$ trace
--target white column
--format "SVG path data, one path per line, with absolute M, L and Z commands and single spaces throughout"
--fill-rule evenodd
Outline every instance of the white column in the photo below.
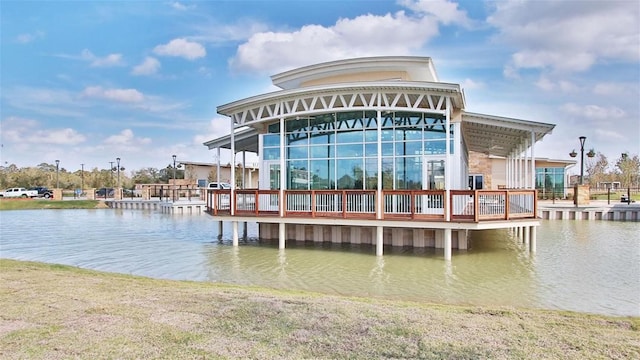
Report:
M 523 187 L 526 189 L 530 188 L 529 187 L 529 179 L 530 181 L 529 172 L 529 152 L 527 151 L 528 147 L 528 140 L 525 140 L 525 144 L 523 145 L 524 149 L 524 172 Z
M 230 183 L 231 185 L 230 208 L 230 213 L 232 217 L 235 213 L 235 191 L 236 187 L 235 182 L 235 145 L 234 122 L 232 117 L 231 121 L 230 138 L 230 144 L 232 157 L 231 162 L 231 167 L 230 171 L 231 175 Z M 234 226 L 235 226 L 236 231 L 237 236 L 237 222 Z
M 246 151 L 243 150 L 242 153 L 242 189 L 245 189 L 246 187 L 245 179 L 246 165 L 245 167 L 246 161 Z
M 531 226 L 530 229 L 530 252 L 534 253 L 536 252 L 537 244 L 537 227 L 535 226 Z
M 220 156 L 221 154 L 219 146 L 216 150 L 217 150 L 217 183 L 220 183 Z
M 526 226 L 524 228 L 523 226 L 524 238 L 524 243 L 525 245 L 529 245 L 530 239 L 530 228 L 532 227 Z
M 286 230 L 285 223 L 279 223 L 279 249 L 284 249 L 285 247 L 286 234 Z
M 444 228 L 444 256 L 445 260 L 451 260 L 452 248 L 452 231 L 450 228 L 446 228 L 445 230 Z
M 381 226 L 377 226 L 376 229 L 376 256 L 382 256 L 383 254 L 383 238 L 384 228 Z
M 535 132 L 531 130 L 531 150 L 530 148 L 531 156 L 531 189 L 535 189 L 536 187 L 536 175 L 535 154 Z
M 285 149 L 286 145 L 285 128 L 285 121 L 284 117 L 281 117 L 279 122 L 280 130 L 280 189 L 279 193 L 280 201 L 280 217 L 284 217 L 285 209 L 284 207 L 285 201 L 284 195 L 285 197 L 286 176 L 286 172 Z M 266 171 L 270 171 L 267 168 Z
M 450 199 L 451 181 L 451 167 L 450 144 L 450 129 L 451 125 L 450 122 L 451 102 L 449 97 L 447 97 L 446 100 L 445 128 L 445 142 L 446 140 L 445 149 L 446 152 L 445 157 L 445 199 Z M 445 221 L 450 221 L 450 206 L 446 206 L 444 210 Z
M 238 222 L 236 221 L 232 221 L 232 232 L 233 230 L 232 236 L 233 246 L 237 247 L 238 245 L 238 237 L 239 239 L 238 232 Z
M 382 143 L 381 139 L 382 123 L 382 115 L 380 110 L 377 111 L 377 176 L 377 200 L 376 219 L 382 219 L 384 210 L 383 208 L 384 204 L 384 200 L 382 188 L 383 185 L 382 180 Z

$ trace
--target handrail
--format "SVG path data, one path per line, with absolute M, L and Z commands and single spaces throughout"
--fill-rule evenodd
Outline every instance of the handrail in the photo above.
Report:
M 537 191 L 525 189 L 475 190 L 450 190 L 448 199 L 444 190 L 384 190 L 380 192 L 373 190 L 286 190 L 282 192 L 278 190 L 240 189 L 236 190 L 224 189 L 207 189 L 205 195 L 207 211 L 214 215 L 223 214 L 228 215 L 232 214 L 230 205 L 233 196 L 233 214 L 245 216 L 276 216 L 311 217 L 375 219 L 378 213 L 383 220 L 404 220 L 445 221 L 445 210 L 450 211 L 450 221 L 469 221 L 474 222 L 531 218 L 536 218 L 537 210 Z M 377 201 L 380 195 L 383 201 Z M 378 206 L 382 206 L 379 212 Z

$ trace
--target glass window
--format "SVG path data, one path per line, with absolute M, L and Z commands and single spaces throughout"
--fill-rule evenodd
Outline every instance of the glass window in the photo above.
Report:
M 334 146 L 332 145 L 324 145 L 320 146 L 312 146 L 309 148 L 311 158 L 331 158 L 335 157 Z
M 394 185 L 394 166 L 392 158 L 382 158 L 382 186 L 384 190 L 392 190 Z
M 422 152 L 422 142 L 418 141 L 409 141 L 405 142 L 399 142 L 401 143 L 396 142 L 396 149 L 395 156 L 412 155 L 420 155 Z
M 306 146 L 308 143 L 308 133 L 300 132 L 296 133 L 286 134 L 287 144 L 287 145 L 302 146 Z
M 294 160 L 288 161 L 287 168 L 288 174 L 287 178 L 288 182 L 288 189 L 301 190 L 308 189 L 309 185 L 309 181 L 307 164 L 307 160 Z
M 342 145 L 340 144 L 336 146 L 337 150 L 337 157 L 341 158 L 348 157 L 363 157 L 363 146 L 362 142 L 357 144 L 350 144 Z
M 444 154 L 446 151 L 446 141 L 442 140 L 440 141 L 428 141 L 424 143 L 424 154 L 430 155 L 431 154 Z
M 294 147 L 287 147 L 287 150 L 288 154 L 287 159 L 304 159 L 308 158 L 308 147 L 304 146 L 296 146 Z
M 279 160 L 280 158 L 280 149 L 278 148 L 264 148 L 263 153 L 263 159 L 266 160 Z
M 311 144 L 332 144 L 334 143 L 335 135 L 333 132 L 312 132 L 314 133 L 310 133 L 310 137 L 309 142 Z
M 394 154 L 394 144 L 391 142 L 383 142 L 382 145 L 382 155 L 385 156 L 393 156 Z
M 363 167 L 363 159 L 337 159 L 336 162 L 337 189 L 363 189 L 363 178 L 364 174 Z
M 263 137 L 263 146 L 267 147 L 272 146 L 276 146 L 276 147 L 280 145 L 280 135 L 278 134 L 265 134 Z
M 335 185 L 334 176 L 334 160 L 311 160 L 310 163 L 311 185 L 311 189 L 334 189 Z
M 401 157 L 396 159 L 395 169 L 396 179 L 396 189 L 422 189 L 422 167 L 420 157 Z
M 369 130 L 365 130 L 365 141 L 368 142 L 377 142 L 377 130 L 367 129 Z
M 309 123 L 309 119 L 305 118 L 301 118 L 303 119 L 287 119 L 285 122 L 286 133 L 292 132 L 303 131 L 307 131 L 307 130 Z
M 395 134 L 396 136 L 395 140 L 398 141 L 421 140 L 422 140 L 422 131 L 418 129 L 398 129 Z
M 363 142 L 363 132 L 361 131 L 338 131 L 336 134 L 337 139 L 337 143 L 341 144 L 348 143 L 354 143 L 358 142 L 359 143 Z
M 375 111 L 365 111 L 365 117 L 364 115 L 365 121 L 365 126 L 368 128 L 377 128 L 377 112 Z
M 279 122 L 275 122 L 277 123 L 270 124 L 268 127 L 268 132 L 271 133 L 279 133 L 280 126 Z
M 365 156 L 368 157 L 373 157 L 377 156 L 377 143 L 366 143 L 365 146 Z
M 377 165 L 377 159 L 365 159 L 365 189 L 377 189 L 377 176 L 378 172 Z

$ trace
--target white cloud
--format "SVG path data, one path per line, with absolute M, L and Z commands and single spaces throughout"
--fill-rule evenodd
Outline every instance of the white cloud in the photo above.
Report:
M 556 82 L 553 81 L 548 78 L 543 76 L 534 84 L 541 89 L 547 91 L 552 91 L 559 90 L 565 93 L 569 93 L 574 92 L 579 90 L 578 86 L 569 81 L 564 80 L 560 80 Z
M 165 56 L 170 56 L 181 57 L 185 58 L 189 60 L 194 60 L 206 56 L 206 51 L 204 47 L 200 44 L 196 42 L 189 41 L 183 38 L 178 38 L 180 39 L 175 39 L 164 45 L 159 45 L 154 48 L 154 53 L 158 55 Z
M 574 103 L 567 103 L 562 106 L 561 109 L 568 114 L 589 119 L 603 120 L 607 120 L 623 118 L 625 114 L 624 110 L 614 106 L 610 107 L 603 107 L 595 105 L 585 105 L 581 106 Z
M 104 143 L 108 145 L 129 146 L 134 146 L 150 144 L 152 139 L 148 138 L 140 137 L 135 137 L 133 131 L 130 129 L 123 129 L 119 134 L 110 136 L 106 139 L 105 139 Z
M 146 57 L 144 61 L 140 64 L 134 67 L 132 71 L 132 75 L 151 75 L 157 73 L 161 66 L 160 62 L 156 59 L 152 57 Z
M 120 66 L 124 65 L 122 59 L 122 54 L 110 54 L 106 56 L 101 58 L 96 56 L 92 52 L 85 48 L 81 53 L 81 59 L 88 61 L 90 61 L 90 67 L 105 67 Z
M 599 83 L 594 86 L 593 91 L 595 94 L 602 95 L 611 95 L 622 94 L 626 92 L 630 91 L 629 87 L 625 84 L 606 82 L 608 83 Z
M 94 86 L 85 88 L 82 94 L 87 97 L 105 99 L 119 102 L 134 103 L 142 102 L 145 98 L 142 93 L 135 89 L 105 89 L 100 86 Z
M 2 130 L 1 135 L 3 143 L 35 144 L 40 145 L 44 144 L 53 145 L 75 145 L 86 141 L 86 137 L 75 130 L 70 128 L 58 129 L 45 128 L 36 120 L 17 117 L 10 117 L 2 121 Z
M 44 37 L 44 32 L 40 31 L 36 31 L 35 33 L 27 33 L 21 34 L 16 37 L 16 41 L 19 43 L 24 44 L 32 42 L 36 40 Z
M 179 2 L 174 2 L 170 3 L 170 5 L 171 7 L 177 10 L 183 11 L 196 6 L 188 6 L 183 4 Z
M 467 16 L 466 11 L 458 9 L 458 4 L 445 0 L 402 0 L 398 3 L 416 12 L 427 14 L 438 19 L 438 21 L 446 25 L 453 24 L 458 24 L 468 28 L 472 22 Z
M 267 71 L 283 70 L 289 68 L 332 60 L 365 56 L 386 55 L 406 55 L 421 47 L 429 40 L 438 34 L 438 21 L 431 17 L 411 17 L 401 11 L 394 14 L 387 14 L 383 16 L 367 14 L 351 19 L 341 18 L 332 26 L 326 27 L 319 25 L 306 25 L 294 32 L 262 32 L 254 34 L 243 44 L 239 46 L 236 55 L 231 61 L 231 66 L 240 70 Z
M 582 71 L 589 69 L 598 62 L 610 61 L 637 62 L 640 58 L 640 28 L 640 15 L 637 2 L 633 1 L 558 1 L 554 2 L 542 1 L 507 1 L 491 3 L 495 6 L 495 12 L 486 20 L 500 31 L 497 39 L 518 49 L 512 56 L 511 66 L 517 69 L 535 68 L 569 72 Z
M 463 89 L 469 89 L 467 90 L 475 89 L 479 89 L 485 87 L 484 83 L 472 80 L 472 79 L 467 78 L 463 80 L 461 84 L 460 84 Z
M 217 117 L 212 119 L 211 119 L 206 129 L 194 136 L 193 140 L 194 144 L 202 145 L 204 142 L 224 136 L 230 134 L 230 126 L 229 119 L 225 117 Z

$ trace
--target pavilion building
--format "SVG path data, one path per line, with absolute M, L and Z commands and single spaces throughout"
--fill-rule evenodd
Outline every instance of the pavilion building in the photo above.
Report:
M 208 191 L 207 210 L 220 221 L 232 221 L 234 230 L 234 244 L 237 244 L 237 223 L 246 221 L 259 223 L 260 239 L 279 239 L 280 248 L 284 248 L 287 240 L 345 242 L 375 245 L 377 255 L 382 255 L 384 245 L 443 248 L 445 259 L 451 259 L 451 248 L 467 249 L 467 231 L 500 228 L 515 228 L 535 248 L 535 230 L 540 220 L 536 217 L 535 164 L 535 144 L 552 131 L 555 125 L 526 120 L 466 112 L 464 92 L 459 84 L 440 82 L 431 58 L 395 56 L 348 59 L 318 64 L 291 70 L 272 76 L 272 83 L 282 90 L 251 97 L 219 106 L 217 112 L 229 118 L 229 135 L 204 143 L 210 149 L 217 149 L 220 160 L 220 148 L 230 149 L 232 153 L 251 152 L 259 154 L 259 187 L 255 189 L 234 186 L 231 190 Z M 500 189 L 478 189 L 474 186 L 476 179 L 469 171 L 472 153 L 504 158 L 502 173 L 504 184 Z

